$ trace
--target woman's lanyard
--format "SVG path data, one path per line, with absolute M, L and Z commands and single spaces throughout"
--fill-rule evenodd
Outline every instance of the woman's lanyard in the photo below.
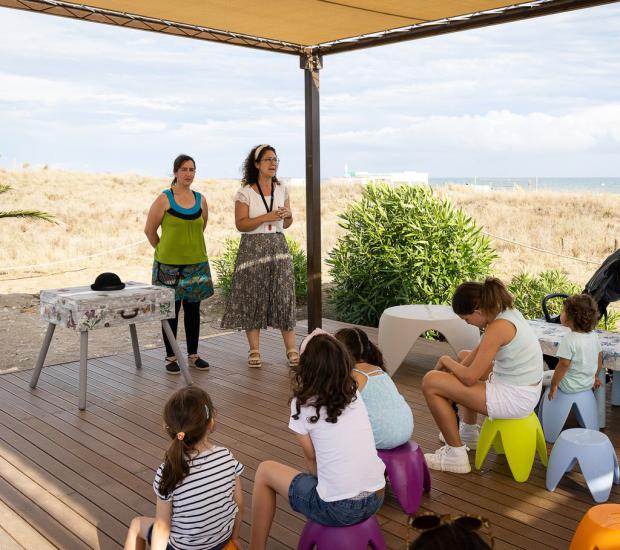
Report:
M 272 212 L 273 208 L 274 198 L 274 184 L 272 180 L 271 185 L 271 196 L 270 203 L 269 207 L 263 193 L 259 182 L 256 184 L 260 195 L 267 212 L 268 213 Z M 272 225 L 270 222 L 268 225 L 268 231 L 272 231 Z

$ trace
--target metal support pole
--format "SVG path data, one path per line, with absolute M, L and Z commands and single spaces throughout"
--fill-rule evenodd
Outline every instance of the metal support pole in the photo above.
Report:
M 309 47 L 300 58 L 300 67 L 304 70 L 305 106 L 306 198 L 307 250 L 307 275 L 308 297 L 307 301 L 308 319 L 308 332 L 322 326 L 321 266 L 320 162 L 320 119 L 319 96 L 319 71 L 322 67 L 322 57 Z
M 178 364 L 187 386 L 192 385 L 193 383 L 188 367 L 186 359 L 179 347 L 173 332 L 167 319 L 162 319 L 162 326 L 175 355 Z
M 79 410 L 85 410 L 86 406 L 87 382 L 87 372 L 88 350 L 88 331 L 86 330 L 80 332 L 80 354 L 79 377 Z
M 47 353 L 49 349 L 50 345 L 56 326 L 55 324 L 49 322 L 47 329 L 41 349 L 39 353 L 37 361 L 31 378 L 30 387 L 35 388 L 37 384 Z
M 141 358 L 138 340 L 137 336 L 137 332 L 135 324 L 130 324 L 129 326 L 132 346 L 136 368 L 140 369 L 142 366 Z

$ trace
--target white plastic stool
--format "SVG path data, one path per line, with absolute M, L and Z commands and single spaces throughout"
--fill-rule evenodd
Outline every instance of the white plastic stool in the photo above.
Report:
M 456 353 L 465 349 L 474 349 L 480 341 L 480 333 L 477 327 L 469 325 L 455 314 L 450 306 L 442 305 L 405 305 L 387 308 L 380 317 L 378 342 L 384 358 L 387 372 L 392 376 L 398 368 L 422 332 L 430 330 L 437 330 L 444 336 Z

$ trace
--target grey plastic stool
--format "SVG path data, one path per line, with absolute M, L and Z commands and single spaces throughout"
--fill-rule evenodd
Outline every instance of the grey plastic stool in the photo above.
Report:
M 592 390 L 588 390 L 575 393 L 565 393 L 558 389 L 553 400 L 549 401 L 548 396 L 550 388 L 547 388 L 543 394 L 540 404 L 538 414 L 545 436 L 546 441 L 552 443 L 556 441 L 562 430 L 572 408 L 574 407 L 579 425 L 585 428 L 598 431 L 599 429 L 598 411 L 596 399 Z
M 613 483 L 620 484 L 620 470 L 617 457 L 613 446 L 606 435 L 598 431 L 579 428 L 564 430 L 557 440 L 551 452 L 547 469 L 546 484 L 548 491 L 554 491 L 564 474 L 572 470 L 578 461 L 587 485 L 595 502 L 600 503 L 607 501 L 609 497 Z

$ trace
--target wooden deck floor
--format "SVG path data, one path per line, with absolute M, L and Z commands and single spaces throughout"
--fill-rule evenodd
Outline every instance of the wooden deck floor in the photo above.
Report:
M 164 373 L 161 350 L 143 351 L 144 369 L 136 371 L 131 353 L 88 361 L 88 409 L 81 413 L 77 407 L 77 362 L 46 367 L 35 392 L 28 387 L 31 370 L 0 376 L 0 549 L 44 549 L 121 548 L 129 521 L 136 515 L 154 514 L 153 475 L 168 444 L 162 428 L 161 411 L 166 398 L 183 383 L 181 377 L 172 377 Z M 246 368 L 246 343 L 243 333 L 232 333 L 201 340 L 200 349 L 213 365 L 211 372 L 193 372 L 194 381 L 210 393 L 219 411 L 214 442 L 229 447 L 246 468 L 242 478 L 247 503 L 242 536 L 248 541 L 252 483 L 257 465 L 264 459 L 278 459 L 302 470 L 302 454 L 287 426 L 288 371 L 284 364 L 281 338 L 275 331 L 265 332 L 262 345 L 264 365 L 259 371 Z M 594 504 L 578 472 L 565 477 L 554 494 L 545 490 L 545 470 L 537 460 L 530 481 L 520 484 L 513 480 L 503 458 L 491 455 L 482 471 L 464 475 L 432 472 L 433 491 L 423 499 L 423 509 L 444 513 L 475 513 L 489 518 L 498 548 L 566 548 L 583 513 Z M 425 451 L 438 448 L 437 431 L 420 391 L 421 376 L 433 363 L 433 355 L 447 352 L 447 344 L 423 343 L 394 377 L 396 382 L 413 409 L 415 418 L 414 437 Z M 295 548 L 305 519 L 291 511 L 284 501 L 279 502 L 269 547 L 275 549 Z M 408 535 L 405 516 L 389 492 L 379 517 L 389 548 L 404 549 Z M 620 445 L 620 408 L 609 408 L 607 432 L 617 450 Z M 620 503 L 620 489 L 615 485 L 610 501 Z M 325 329 L 333 330 L 342 324 L 325 320 Z M 298 334 L 305 334 L 305 325 L 298 325 Z M 368 330 L 373 339 L 377 330 Z

